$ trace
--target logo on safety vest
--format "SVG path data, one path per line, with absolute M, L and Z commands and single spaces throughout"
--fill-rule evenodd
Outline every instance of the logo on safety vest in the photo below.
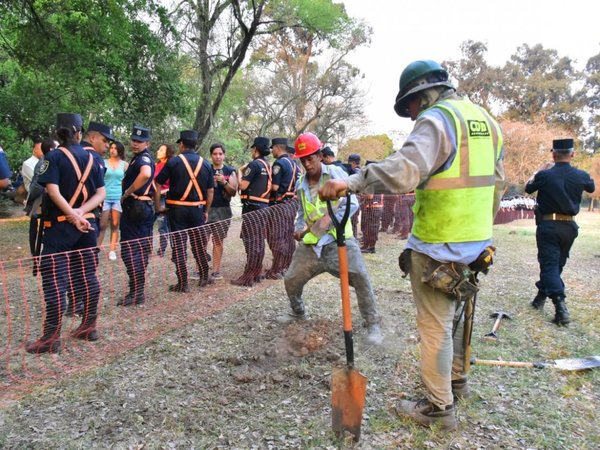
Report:
M 474 137 L 490 137 L 490 132 L 488 126 L 488 124 L 484 121 L 472 120 L 468 120 L 469 136 Z

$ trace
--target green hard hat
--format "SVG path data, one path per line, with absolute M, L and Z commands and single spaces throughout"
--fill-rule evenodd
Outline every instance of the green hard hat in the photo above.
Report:
M 399 92 L 396 97 L 394 109 L 397 114 L 402 117 L 409 117 L 406 104 L 409 97 L 415 93 L 429 88 L 435 86 L 446 86 L 451 88 L 455 88 L 448 80 L 448 72 L 437 62 L 430 60 L 419 60 L 411 63 L 404 69 L 400 77 L 399 86 Z

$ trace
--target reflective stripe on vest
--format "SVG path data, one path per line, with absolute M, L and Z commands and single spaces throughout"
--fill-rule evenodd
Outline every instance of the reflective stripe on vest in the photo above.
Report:
M 496 163 L 500 157 L 503 144 L 502 135 L 498 124 L 490 115 L 477 105 L 465 100 L 447 100 L 438 103 L 428 110 L 439 109 L 451 118 L 456 131 L 456 154 L 449 168 L 432 176 L 416 190 L 416 201 L 414 207 L 414 223 L 412 233 L 419 239 L 428 243 L 444 243 L 478 241 L 490 239 L 492 234 Z
M 269 203 L 269 199 L 271 191 L 272 179 L 272 174 L 271 169 L 268 163 L 260 158 L 256 160 L 264 166 L 268 176 L 266 188 L 265 192 L 257 196 L 252 195 L 248 194 L 241 194 L 239 199 L 254 201 L 264 203 Z M 251 188 L 249 187 L 243 192 L 246 192 Z
M 168 199 L 164 202 L 167 204 L 181 206 L 196 206 L 205 205 L 206 203 L 203 197 L 202 192 L 197 180 L 197 177 L 201 169 L 203 163 L 203 159 L 201 156 L 193 172 L 188 160 L 182 154 L 178 155 L 181 159 L 188 173 L 190 180 L 183 195 L 180 200 Z M 197 192 L 199 200 L 197 201 L 186 201 L 187 198 L 191 190 L 192 185 Z
M 296 198 L 295 189 L 295 185 L 297 173 L 297 165 L 290 160 L 290 158 L 280 158 L 282 159 L 286 159 L 290 165 L 292 169 L 292 176 L 289 184 L 287 187 L 285 192 L 275 198 L 275 201 L 279 202 L 289 198 L 290 199 Z
M 299 189 L 299 194 L 305 222 L 309 230 L 318 220 L 328 214 L 327 205 L 326 201 L 322 201 L 317 195 L 315 204 L 308 199 L 304 189 Z M 303 236 L 303 243 L 310 245 L 314 245 L 318 243 L 320 237 L 309 231 Z M 352 222 L 348 220 L 345 227 L 344 234 L 346 238 L 353 237 Z M 334 239 L 337 239 L 337 233 L 335 228 L 333 225 L 327 232 L 328 234 L 332 235 Z M 321 186 L 331 177 L 324 173 L 320 181 Z M 332 206 L 335 210 L 340 200 L 332 202 Z

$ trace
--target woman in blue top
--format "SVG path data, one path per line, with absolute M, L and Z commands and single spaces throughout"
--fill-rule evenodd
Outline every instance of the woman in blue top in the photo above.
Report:
M 109 151 L 109 159 L 105 160 L 106 172 L 104 177 L 106 192 L 106 198 L 104 202 L 100 223 L 100 230 L 98 240 L 98 246 L 102 245 L 105 232 L 108 227 L 110 220 L 111 230 L 109 258 L 113 262 L 117 259 L 116 250 L 118 239 L 120 218 L 122 211 L 120 199 L 122 194 L 122 182 L 129 163 L 124 161 L 125 153 L 124 145 L 118 141 L 114 141 L 111 145 Z

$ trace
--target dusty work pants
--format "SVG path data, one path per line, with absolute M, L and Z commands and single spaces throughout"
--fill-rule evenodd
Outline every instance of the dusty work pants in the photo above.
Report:
M 427 255 L 412 251 L 410 277 L 413 295 L 417 311 L 417 327 L 421 342 L 421 375 L 428 392 L 428 397 L 431 402 L 442 409 L 454 403 L 451 385 L 451 380 L 460 380 L 465 378 L 463 358 L 464 353 L 463 344 L 463 319 L 461 314 L 462 304 L 443 293 L 430 287 L 422 282 L 421 278 L 430 259 Z M 453 338 L 453 326 L 456 330 Z
M 317 257 L 312 245 L 307 245 L 300 242 L 296 248 L 289 268 L 284 277 L 285 288 L 293 311 L 298 312 L 304 309 L 304 302 L 302 296 L 304 286 L 308 281 L 322 273 L 327 272 L 339 278 L 339 264 L 337 244 L 333 242 L 322 248 L 321 258 Z M 374 293 L 368 275 L 366 267 L 355 238 L 346 239 L 348 259 L 349 283 L 355 290 L 360 313 L 367 325 L 378 324 L 380 320 Z

